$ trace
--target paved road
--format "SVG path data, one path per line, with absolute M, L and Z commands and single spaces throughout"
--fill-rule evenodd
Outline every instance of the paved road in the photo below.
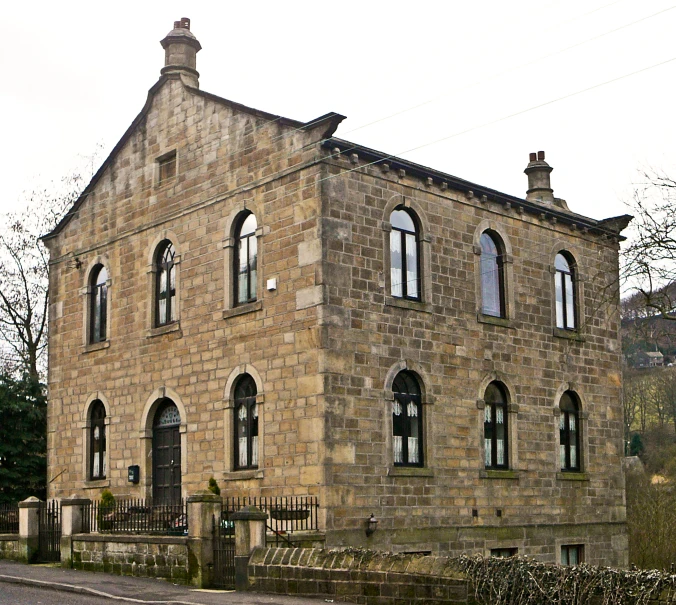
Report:
M 162 580 L 71 570 L 52 565 L 27 565 L 0 559 L 0 591 L 12 591 L 14 595 L 30 590 L 35 591 L 45 599 L 44 603 L 57 605 L 80 604 L 118 603 L 122 605 L 128 603 L 143 604 L 219 605 L 324 605 L 324 598 L 314 599 L 257 593 L 226 591 L 204 591 L 185 586 L 178 586 Z M 0 593 L 0 605 L 28 604 L 35 605 L 39 600 L 15 600 Z
M 102 598 L 86 595 L 67 593 L 50 589 L 44 589 L 14 584 L 6 584 L 0 583 L 0 605 L 111 605 L 111 600 L 108 598 Z

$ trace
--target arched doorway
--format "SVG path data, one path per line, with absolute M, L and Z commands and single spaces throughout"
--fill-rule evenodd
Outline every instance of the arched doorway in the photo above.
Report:
M 154 418 L 152 448 L 153 472 L 152 480 L 153 492 L 153 504 L 158 505 L 175 504 L 181 502 L 181 447 L 180 428 L 181 418 L 178 408 L 172 400 L 165 399 L 159 404 Z

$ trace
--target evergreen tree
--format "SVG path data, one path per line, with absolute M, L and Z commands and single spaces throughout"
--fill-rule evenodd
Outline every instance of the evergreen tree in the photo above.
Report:
M 46 495 L 46 428 L 47 406 L 43 386 L 36 380 L 28 376 L 21 379 L 16 379 L 6 375 L 0 375 L 0 503 L 15 503 L 33 495 L 43 499 Z

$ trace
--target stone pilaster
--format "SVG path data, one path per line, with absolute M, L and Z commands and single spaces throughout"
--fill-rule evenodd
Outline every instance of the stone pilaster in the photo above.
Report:
M 248 562 L 253 551 L 257 548 L 266 546 L 266 522 L 268 517 L 267 513 L 253 506 L 248 506 L 229 516 L 235 526 L 235 590 L 248 590 L 249 586 L 248 575 Z
M 213 529 L 214 519 L 220 522 L 221 506 L 221 497 L 204 490 L 191 496 L 187 499 L 188 509 L 188 522 L 189 574 L 192 584 L 203 588 L 211 585 L 213 565 Z
M 39 509 L 43 502 L 35 497 L 30 497 L 18 504 L 19 508 L 19 560 L 26 563 L 30 563 L 36 558 L 38 551 L 39 527 Z

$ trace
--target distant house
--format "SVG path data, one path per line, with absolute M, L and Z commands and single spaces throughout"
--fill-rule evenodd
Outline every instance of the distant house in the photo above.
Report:
M 645 352 L 641 351 L 636 354 L 635 359 L 635 366 L 640 368 L 657 367 L 661 367 L 665 365 L 664 361 L 664 357 L 662 353 L 658 351 L 656 352 Z

